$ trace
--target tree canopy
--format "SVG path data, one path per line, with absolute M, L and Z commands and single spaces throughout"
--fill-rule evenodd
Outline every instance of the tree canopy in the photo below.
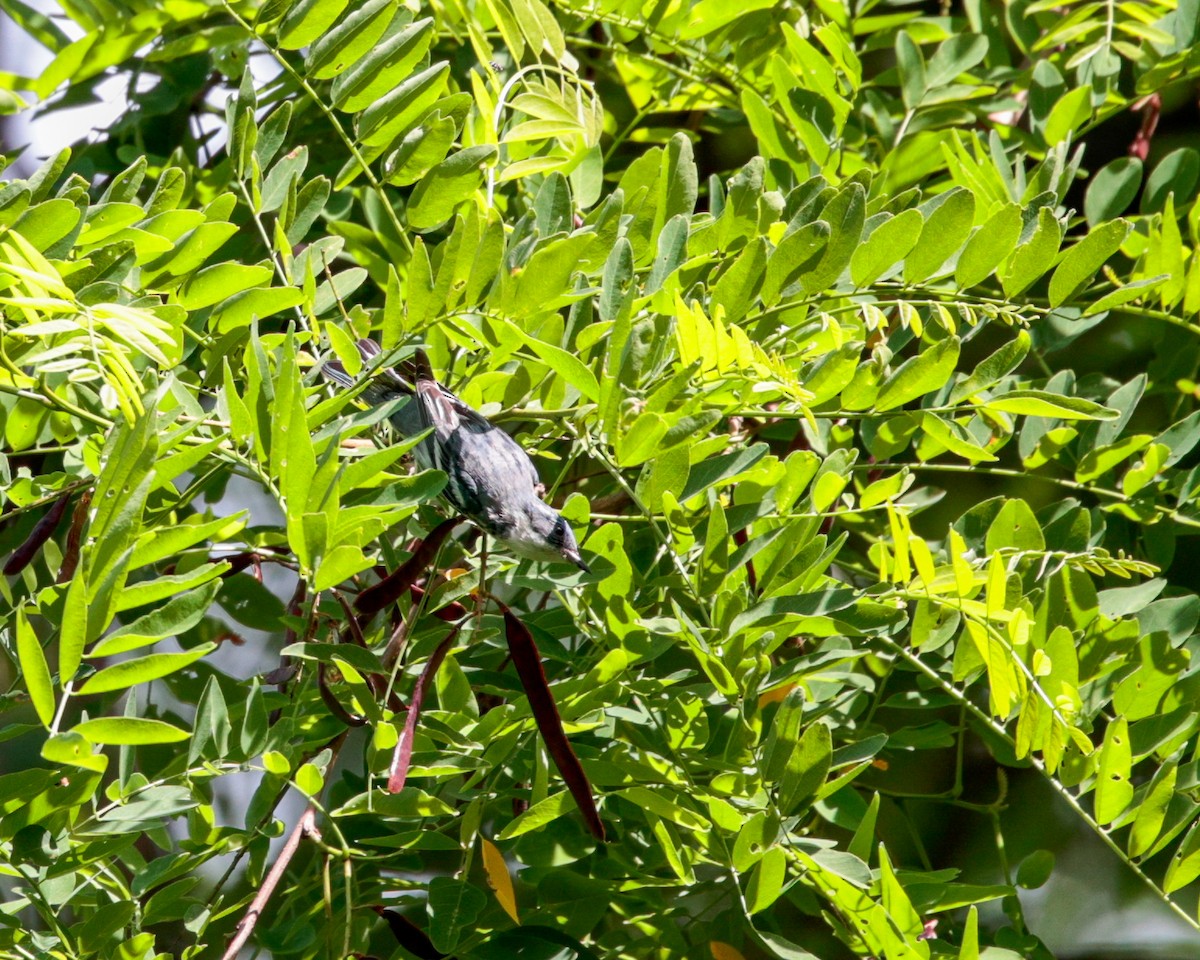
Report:
M 14 32 L 53 56 L 39 77 L 0 73 L 0 111 L 46 113 L 95 101 L 99 83 L 124 82 L 127 113 L 0 185 L 0 633 L 5 691 L 0 697 L 0 953 L 16 957 L 233 957 L 375 957 L 990 960 L 1053 957 L 1052 933 L 1026 921 L 1030 891 L 1054 880 L 1062 835 L 1091 836 L 1120 874 L 1196 947 L 1200 858 L 1200 579 L 1189 555 L 1200 521 L 1200 156 L 1194 99 L 1200 74 L 1200 2 L 781 0 L 64 0 L 55 14 L 0 0 Z M 423 346 L 444 383 L 520 440 L 577 536 L 592 572 L 516 559 L 449 515 L 439 471 L 416 469 L 383 408 L 320 377 L 326 359 L 363 374 L 357 338 L 374 337 L 391 363 Z

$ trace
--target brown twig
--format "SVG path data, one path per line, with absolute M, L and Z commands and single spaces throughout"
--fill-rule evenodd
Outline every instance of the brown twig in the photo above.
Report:
M 306 834 L 319 837 L 319 832 L 315 825 L 315 808 L 309 804 L 289 836 L 242 920 L 238 924 L 235 934 L 221 960 L 234 960 L 249 938 L 257 922 L 290 862 L 299 848 L 301 838 Z

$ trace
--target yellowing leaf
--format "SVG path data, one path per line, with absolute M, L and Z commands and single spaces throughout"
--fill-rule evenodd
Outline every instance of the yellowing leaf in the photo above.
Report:
M 502 853 L 497 846 L 486 838 L 481 838 L 483 864 L 489 885 L 494 892 L 499 903 L 515 923 L 520 923 L 512 880 Z

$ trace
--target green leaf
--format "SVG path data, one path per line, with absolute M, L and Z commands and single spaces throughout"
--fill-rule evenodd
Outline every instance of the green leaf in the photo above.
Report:
M 434 166 L 444 160 L 454 141 L 459 125 L 453 118 L 443 116 L 436 108 L 417 127 L 407 133 L 396 150 L 385 159 L 384 176 L 386 181 L 397 186 L 407 186 L 418 181 Z
M 187 739 L 190 735 L 187 731 L 160 720 L 131 717 L 105 717 L 83 721 L 75 725 L 72 731 L 97 744 L 141 745 L 178 742 Z
M 1018 367 L 1028 354 L 1031 346 L 1031 339 L 1027 331 L 1020 330 L 1015 338 L 1002 346 L 980 363 L 970 375 L 955 385 L 948 400 L 949 405 L 955 405 L 993 386 Z
M 198 516 L 189 517 L 185 522 L 173 527 L 157 527 L 152 531 L 142 534 L 136 543 L 130 562 L 130 568 L 134 569 L 155 563 L 193 547 L 202 542 L 211 540 L 215 543 L 234 537 L 244 529 L 249 510 L 243 510 L 229 516 L 220 517 L 203 523 Z
M 485 144 L 465 148 L 437 164 L 424 176 L 413 190 L 407 213 L 409 223 L 414 229 L 427 230 L 440 226 L 452 216 L 456 207 L 470 196 L 482 183 L 485 169 L 498 156 L 495 145 Z
M 1042 132 L 1047 146 L 1053 147 L 1071 135 L 1090 119 L 1092 112 L 1091 100 L 1092 92 L 1091 86 L 1081 86 L 1071 91 L 1061 98 L 1054 106 L 1046 120 Z
M 449 76 L 449 63 L 439 60 L 429 67 L 411 76 L 380 100 L 376 101 L 361 114 L 357 123 L 358 136 L 363 145 L 385 147 L 407 132 L 415 121 L 441 96 Z M 495 146 L 485 144 L 462 151 L 495 151 Z
M 803 226 L 783 238 L 768 259 L 761 294 L 762 301 L 769 306 L 778 302 L 781 292 L 797 280 L 803 270 L 812 266 L 814 260 L 826 249 L 832 228 L 823 220 L 817 220 Z
M 987 36 L 973 33 L 963 33 L 949 38 L 940 45 L 928 62 L 926 70 L 926 85 L 928 90 L 934 90 L 949 83 L 961 74 L 966 73 L 982 61 L 989 51 L 989 40 Z
M 1126 303 L 1143 298 L 1162 286 L 1164 282 L 1169 279 L 1168 275 L 1162 274 L 1156 276 L 1134 281 L 1123 285 L 1096 300 L 1085 308 L 1083 316 L 1088 317 L 1103 313 Z
M 714 312 L 718 306 L 723 309 L 725 322 L 736 323 L 743 318 L 762 285 L 767 259 L 767 243 L 765 238 L 759 237 L 751 240 L 739 255 L 718 279 L 711 289 L 710 299 Z
M 663 284 L 687 259 L 687 245 L 690 225 L 688 217 L 682 214 L 677 214 L 670 219 L 659 234 L 657 241 L 657 253 L 646 282 L 645 293 L 652 294 L 661 288 Z
M 1133 798 L 1134 788 L 1130 782 L 1131 762 L 1131 751 L 1127 720 L 1122 715 L 1108 724 L 1098 757 L 1095 793 L 1095 819 L 1102 826 L 1110 823 L 1124 812 Z
M 851 278 L 857 288 L 871 284 L 892 266 L 906 257 L 917 243 L 924 225 L 924 217 L 918 209 L 908 209 L 886 220 L 874 229 L 862 244 L 855 249 L 851 261 Z
M 1191 827 L 1184 839 L 1172 855 L 1163 882 L 1163 893 L 1169 894 L 1188 885 L 1200 875 L 1200 821 Z
M 1124 213 L 1137 194 L 1142 182 L 1143 166 L 1141 159 L 1134 157 L 1121 157 L 1108 163 L 1093 175 L 1085 193 L 1084 206 L 1085 217 L 1089 226 L 1094 227 L 1108 220 L 1114 219 Z
M 1051 307 L 1056 307 L 1083 291 L 1097 271 L 1121 246 L 1132 226 L 1128 221 L 1116 220 L 1104 224 L 1091 230 L 1083 240 L 1068 250 L 1052 276 L 1049 287 L 1049 300 Z
M 587 401 L 598 402 L 600 398 L 600 386 L 593 371 L 580 360 L 576 355 L 544 341 L 533 338 L 510 321 L 506 321 L 506 326 L 529 347 L 548 366 L 581 394 Z
M 746 913 L 753 915 L 771 906 L 781 895 L 786 877 L 787 856 L 781 847 L 773 846 L 766 851 L 753 869 L 746 890 Z
M 304 763 L 297 771 L 293 780 L 300 792 L 309 797 L 315 797 L 319 795 L 324 785 L 324 778 L 319 767 L 311 763 Z
M 1001 207 L 971 236 L 959 258 L 955 268 L 955 281 L 959 288 L 969 288 L 982 282 L 1013 252 L 1019 238 L 1022 222 L 1020 205 L 1011 203 Z
M 865 863 L 869 864 L 871 852 L 874 847 L 876 826 L 880 804 L 880 795 L 877 791 L 872 797 L 871 801 L 850 842 L 847 846 L 847 852 L 857 857 Z
M 1009 549 L 1020 551 L 1040 552 L 1045 549 L 1045 541 L 1042 530 L 1031 508 L 1023 499 L 1008 499 L 988 528 L 985 545 L 988 555 L 1000 550 Z
M 961 342 L 957 337 L 948 337 L 908 360 L 890 375 L 881 386 L 874 408 L 880 412 L 896 408 L 927 394 L 935 392 L 949 380 L 957 365 Z
M 1168 807 L 1175 790 L 1178 768 L 1177 763 L 1171 762 L 1156 771 L 1137 808 L 1136 816 L 1128 838 L 1128 852 L 1131 857 L 1140 857 L 1152 847 L 1162 831 Z
M 143 616 L 103 638 L 88 653 L 89 657 L 108 656 L 151 644 L 170 636 L 181 634 L 199 623 L 209 609 L 222 584 L 220 580 L 214 579 L 199 588 L 176 596 L 161 607 Z
M 15 628 L 18 659 L 24 683 L 39 719 L 48 729 L 53 722 L 55 711 L 55 697 L 48 665 L 41 643 L 27 619 L 26 609 L 24 605 L 17 607 Z
M 941 203 L 926 216 L 919 240 L 912 252 L 906 257 L 903 275 L 906 283 L 916 283 L 935 275 L 950 256 L 955 253 L 967 238 L 974 221 L 975 199 L 973 194 L 960 188 L 955 188 L 945 195 Z
M 660 414 L 644 410 L 635 420 L 628 430 L 623 432 L 619 437 L 616 445 L 617 461 L 618 465 L 624 468 L 639 465 L 659 453 L 659 442 L 666 433 L 668 428 L 667 418 Z
M 153 578 L 126 585 L 116 600 L 114 612 L 141 607 L 167 598 L 202 585 L 220 576 L 231 568 L 227 560 L 213 564 L 205 564 L 184 574 L 159 575 Z
M 67 587 L 63 610 L 59 641 L 58 660 L 59 682 L 64 685 L 73 679 L 81 663 L 83 650 L 88 638 L 88 612 L 87 583 L 82 570 L 78 570 Z
M 921 101 L 927 88 L 925 62 L 920 49 L 906 30 L 897 30 L 895 44 L 896 62 L 900 77 L 901 92 L 904 105 L 908 110 L 914 110 Z
M 305 60 L 305 69 L 310 79 L 329 79 L 341 73 L 374 46 L 389 24 L 395 11 L 395 0 L 369 0 L 355 10 L 313 44 Z
M 604 321 L 614 321 L 632 297 L 631 285 L 634 276 L 633 255 L 632 248 L 627 238 L 619 238 L 606 260 L 601 285 L 601 294 L 598 305 L 599 318 Z M 615 376 L 617 372 L 616 367 L 610 367 L 610 372 Z
M 622 797 L 634 805 L 691 830 L 704 830 L 710 825 L 704 817 L 670 799 L 665 795 L 668 791 L 639 786 L 613 791 L 613 795 Z
M 319 591 L 329 589 L 348 580 L 353 576 L 374 566 L 374 561 L 366 556 L 361 548 L 355 545 L 342 544 L 335 547 L 320 560 L 314 580 L 313 589 Z
M 972 462 L 995 462 L 998 458 L 973 441 L 967 438 L 966 431 L 954 421 L 948 420 L 937 414 L 923 412 L 920 416 L 920 428 L 934 440 L 952 452 Z
M 690 472 L 687 485 L 679 498 L 680 502 L 685 502 L 712 486 L 726 483 L 731 478 L 752 468 L 767 452 L 768 448 L 765 443 L 756 443 L 728 454 L 713 456 L 693 465 Z
M 768 931 L 755 929 L 754 934 L 772 955 L 780 960 L 820 960 L 817 956 L 791 942 L 781 935 Z
M 340 110 L 356 113 L 376 102 L 387 93 L 397 88 L 403 79 L 413 74 L 413 68 L 426 55 L 435 36 L 432 18 L 426 17 L 407 25 L 378 44 L 348 70 L 337 77 L 332 87 L 331 95 L 334 105 Z M 397 17 L 392 26 L 400 21 Z
M 687 40 L 698 39 L 711 34 L 755 10 L 766 9 L 775 5 L 775 0 L 746 0 L 732 7 L 721 0 L 699 0 L 690 10 L 683 26 L 676 31 L 679 39 Z
M 1000 276 L 1005 295 L 1012 298 L 1022 293 L 1052 266 L 1061 240 L 1061 227 L 1048 207 L 1041 207 L 1038 211 L 1037 225 L 1029 240 L 1017 248 Z
M 330 194 L 331 186 L 328 177 L 320 176 L 309 181 L 301 188 L 296 197 L 295 206 L 286 223 L 286 237 L 289 243 L 294 245 L 300 243 L 323 210 Z
M 988 398 L 982 405 L 987 409 L 1020 415 L 1047 417 L 1070 420 L 1111 420 L 1121 416 L 1119 412 L 1083 398 L 1064 396 L 1038 390 L 1014 390 L 999 396 Z
M 54 54 L 70 44 L 70 38 L 45 14 L 19 0 L 4 0 L 2 7 L 6 15 L 26 33 Z
M 831 287 L 849 265 L 853 255 L 859 244 L 865 219 L 865 193 L 861 184 L 852 181 L 845 187 L 826 205 L 820 217 L 830 225 L 831 234 L 823 255 L 814 268 L 801 273 L 800 280 L 806 294 L 816 293 Z
M 882 905 L 889 919 L 899 930 L 905 944 L 910 947 L 921 942 L 915 938 L 923 933 L 923 923 L 892 867 L 886 848 L 882 843 L 877 847 L 880 866 L 880 884 Z
M 805 695 L 803 689 L 798 686 L 790 691 L 778 708 L 767 740 L 763 749 L 760 769 L 763 780 L 769 783 L 779 780 L 783 775 L 787 764 L 799 740 Z
M 980 960 L 980 955 L 978 943 L 978 911 L 975 906 L 971 906 L 968 915 L 957 960 Z
M 548 797 L 531 806 L 508 824 L 497 836 L 497 840 L 502 841 L 511 839 L 537 829 L 561 817 L 575 809 L 576 805 L 568 790 Z
M 42 758 L 52 763 L 67 764 L 102 773 L 107 769 L 108 758 L 102 754 L 94 753 L 93 744 L 80 734 L 74 731 L 55 735 L 46 740 L 41 749 Z
M 837 396 L 851 382 L 859 365 L 864 345 L 859 341 L 850 341 L 835 349 L 823 353 L 803 378 L 804 388 L 813 394 L 812 405 L 815 407 Z
M 207 642 L 183 653 L 153 654 L 121 662 L 100 670 L 86 681 L 76 693 L 81 696 L 124 689 L 135 685 L 164 677 L 185 667 L 206 655 L 217 647 L 217 643 Z
M 1200 172 L 1200 155 L 1192 147 L 1179 147 L 1160 159 L 1147 179 L 1141 203 L 1141 213 L 1146 214 L 1158 212 L 1165 208 L 1168 195 L 1173 194 L 1177 206 L 1192 198 Z
M 465 879 L 455 879 L 448 877 L 436 877 L 429 881 L 427 907 L 429 918 L 429 935 L 435 949 L 447 954 L 456 947 L 464 930 L 472 925 L 487 904 L 487 896 L 471 882 Z
M 215 677 L 210 676 L 199 699 L 194 720 L 192 737 L 188 749 L 188 761 L 189 767 L 201 758 L 213 759 L 226 756 L 229 748 L 229 738 L 232 728 L 228 713 L 228 708 L 219 684 Z
M 1097 479 L 1149 445 L 1153 438 L 1144 433 L 1127 437 L 1112 443 L 1090 449 L 1080 460 L 1076 468 L 1075 476 L 1076 482 L 1087 483 Z
M 278 28 L 278 42 L 283 49 L 292 50 L 299 49 L 310 44 L 319 37 L 338 20 L 347 5 L 347 0 L 300 0 L 288 11 Z
M 824 782 L 831 766 L 832 752 L 832 740 L 829 726 L 816 720 L 807 728 L 789 757 L 779 787 L 779 809 L 786 817 L 799 813 L 802 804 L 814 797 Z

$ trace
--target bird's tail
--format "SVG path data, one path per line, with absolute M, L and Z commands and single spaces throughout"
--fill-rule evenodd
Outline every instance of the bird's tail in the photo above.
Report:
M 426 381 L 436 382 L 429 359 L 423 350 L 418 348 L 412 358 L 404 363 L 402 368 L 406 376 L 415 384 Z
M 398 393 L 408 395 L 412 394 L 412 386 L 404 378 L 391 368 L 385 368 L 376 372 L 372 386 L 367 392 L 368 396 L 378 393 L 382 399 L 388 394 Z M 352 387 L 355 381 L 339 360 L 328 360 L 323 363 L 321 370 L 322 375 L 342 387 Z M 370 339 L 364 338 L 357 341 L 356 345 L 364 364 L 368 366 L 382 351 L 380 346 Z M 422 352 L 418 350 L 427 370 L 429 365 Z M 408 361 L 403 365 L 408 367 Z

